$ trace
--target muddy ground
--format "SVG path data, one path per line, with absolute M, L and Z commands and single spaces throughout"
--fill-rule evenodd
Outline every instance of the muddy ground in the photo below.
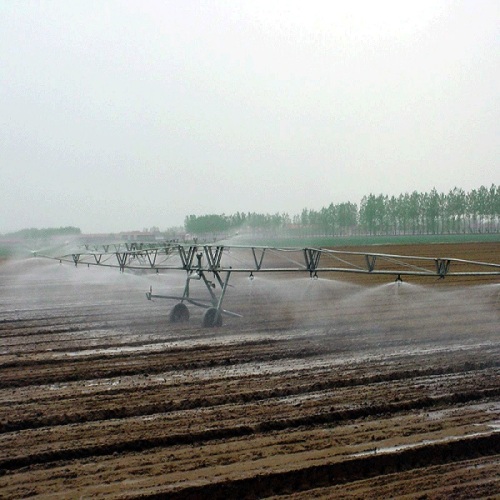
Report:
M 338 276 L 310 277 L 258 275 L 252 282 L 244 276 L 233 280 L 224 306 L 245 316 L 225 319 L 222 328 L 202 329 L 202 310 L 192 309 L 189 324 L 169 324 L 170 301 L 146 301 L 145 292 L 174 293 L 182 289 L 182 275 L 138 275 L 103 269 L 77 267 L 34 259 L 0 263 L 0 498 L 254 498 L 282 496 L 293 498 L 492 498 L 500 496 L 500 280 L 496 278 L 416 281 L 409 279 L 399 286 L 389 278 L 365 281 Z M 456 257 L 499 263 L 500 243 L 376 248 L 380 252 Z

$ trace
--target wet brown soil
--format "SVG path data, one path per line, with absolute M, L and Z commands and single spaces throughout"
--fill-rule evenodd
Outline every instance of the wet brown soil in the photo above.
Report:
M 407 280 L 400 286 L 388 278 L 327 276 L 312 281 L 309 277 L 258 275 L 252 282 L 245 277 L 234 277 L 224 307 L 245 315 L 241 318 L 225 317 L 222 328 L 202 329 L 202 311 L 193 307 L 189 324 L 169 324 L 170 301 L 146 301 L 145 293 L 151 285 L 156 293 L 178 293 L 183 288 L 182 275 L 132 275 L 104 269 L 88 269 L 34 259 L 27 261 L 5 261 L 0 266 L 0 498 L 256 498 L 286 496 L 292 498 L 495 498 L 500 492 L 500 282 L 499 278 Z M 377 247 L 374 251 L 499 262 L 500 244 Z

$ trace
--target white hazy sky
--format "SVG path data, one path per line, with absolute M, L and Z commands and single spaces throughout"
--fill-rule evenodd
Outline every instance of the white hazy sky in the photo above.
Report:
M 243 211 L 300 213 L 303 208 L 316 208 L 345 201 L 359 202 L 363 195 L 451 189 L 456 185 L 467 190 L 499 182 L 500 4 L 498 0 L 443 1 L 431 0 L 402 1 L 190 0 L 154 1 L 0 0 L 0 233 L 28 227 L 78 226 L 87 233 L 182 225 L 186 215 Z

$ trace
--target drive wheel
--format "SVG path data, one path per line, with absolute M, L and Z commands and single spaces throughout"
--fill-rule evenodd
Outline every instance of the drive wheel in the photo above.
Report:
M 180 323 L 189 321 L 190 314 L 187 306 L 183 303 L 177 303 L 173 308 L 170 313 L 170 323 Z
M 208 328 L 214 327 L 218 327 L 222 326 L 222 315 L 218 312 L 216 308 L 213 307 L 206 310 L 203 317 L 202 326 Z

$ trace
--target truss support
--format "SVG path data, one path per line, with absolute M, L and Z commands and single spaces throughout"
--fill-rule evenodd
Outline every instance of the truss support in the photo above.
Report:
M 317 277 L 317 271 L 321 255 L 321 250 L 306 248 L 304 250 L 304 254 L 306 267 L 310 274 L 310 277 Z
M 440 279 L 443 279 L 448 273 L 451 262 L 450 259 L 436 259 L 435 261 L 436 267 L 436 271 L 439 276 Z
M 154 268 L 156 261 L 158 253 L 158 250 L 146 250 L 145 252 L 149 262 L 151 268 Z
M 219 269 L 224 248 L 223 246 L 218 246 L 214 247 L 210 246 L 204 246 L 204 252 L 208 263 L 208 267 L 211 271 L 215 271 Z
M 123 252 L 123 253 L 116 252 L 116 255 L 115 253 L 119 266 L 120 272 L 124 272 L 125 267 L 127 262 L 128 254 L 127 252 Z
M 186 253 L 185 247 L 179 246 L 179 255 L 181 259 L 184 270 L 191 270 L 194 258 L 197 251 L 197 246 L 190 246 Z M 197 267 L 201 267 L 200 256 L 199 259 L 199 266 Z
M 251 251 L 252 251 L 253 256 L 256 268 L 256 272 L 260 270 L 262 265 L 266 249 L 260 249 L 260 255 L 257 255 L 257 249 L 252 247 Z M 253 280 L 253 273 L 252 275 L 251 274 Z
M 368 270 L 370 273 L 374 270 L 376 262 L 377 256 L 375 255 L 370 255 L 366 254 L 365 257 L 367 265 Z

